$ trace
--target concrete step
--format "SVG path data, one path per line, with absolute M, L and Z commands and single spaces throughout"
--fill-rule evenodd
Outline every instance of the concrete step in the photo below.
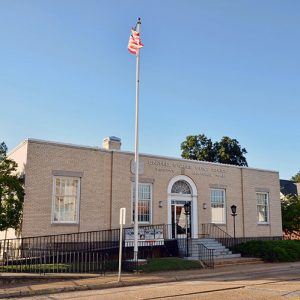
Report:
M 224 247 L 205 247 L 212 250 L 215 250 L 215 252 L 229 251 L 229 249 L 223 246 Z M 189 246 L 189 250 L 190 249 L 197 251 L 198 251 L 199 247 L 194 245 L 195 246 Z
M 241 256 L 241 254 L 227 254 L 223 255 L 222 254 L 218 255 L 214 255 L 215 259 L 227 259 L 236 258 L 240 258 Z
M 215 245 L 211 244 L 211 245 L 202 244 L 207 248 L 210 249 L 226 249 L 226 247 L 222 245 L 217 244 Z M 198 248 L 199 244 L 195 245 L 195 244 L 190 246 Z
M 214 255 L 216 256 L 217 255 L 221 255 L 232 254 L 232 252 L 230 250 L 226 249 L 222 249 L 218 250 L 218 249 L 214 251 Z M 198 254 L 198 249 L 189 249 L 189 253 L 194 253 L 195 255 Z
M 230 254 L 228 255 L 224 255 L 214 256 L 214 258 L 215 262 L 228 261 L 236 259 L 240 259 L 241 257 L 241 255 L 239 254 Z M 198 260 L 198 255 L 191 255 L 188 257 L 183 257 L 184 259 L 193 260 Z
M 193 239 L 199 241 L 202 243 L 206 243 L 207 241 L 207 243 L 212 242 L 217 242 L 217 240 L 212 238 L 201 238 L 203 239 L 200 238 L 198 239 Z
M 217 241 L 203 242 L 200 240 L 197 240 L 189 242 L 195 244 L 211 245 L 223 245 L 218 242 Z
M 242 256 L 239 254 L 232 254 L 232 252 L 227 248 L 216 240 L 214 239 L 191 239 L 188 241 L 189 253 L 189 257 L 192 259 L 198 259 L 199 247 L 200 244 L 202 244 L 207 248 L 213 250 L 214 250 L 214 258 L 219 259 L 228 259 L 239 258 Z M 182 256 L 186 254 L 186 243 L 183 243 L 179 244 L 179 252 Z
M 217 252 L 214 252 L 214 256 L 216 257 L 217 256 L 232 255 L 232 252 L 230 251 L 221 251 Z

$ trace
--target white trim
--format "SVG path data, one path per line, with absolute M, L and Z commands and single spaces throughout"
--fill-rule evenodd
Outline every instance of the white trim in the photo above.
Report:
M 80 200 L 81 184 L 81 178 L 79 177 L 58 176 L 57 176 L 52 176 L 53 183 L 52 192 L 52 203 L 51 220 L 51 224 L 56 225 L 62 225 L 66 224 L 77 225 L 79 224 L 80 204 Z M 75 221 L 54 221 L 55 202 L 56 184 L 56 178 L 62 178 L 66 179 L 67 178 L 75 180 L 74 179 L 76 178 L 78 180 L 77 193 L 76 204 L 75 209 L 76 217 Z
M 257 215 L 256 213 L 257 223 L 259 225 L 269 225 L 270 223 L 270 212 L 269 197 L 269 193 L 267 192 L 256 192 L 255 197 L 256 195 L 256 209 Z M 267 203 L 266 207 L 267 211 L 267 221 L 259 221 L 258 216 L 258 207 L 257 198 L 257 194 L 262 194 L 267 195 Z M 260 206 L 262 206 L 261 204 Z
M 142 185 L 149 185 L 150 187 L 150 203 L 149 208 L 150 206 L 149 212 L 150 216 L 149 217 L 149 222 L 142 221 L 144 222 L 139 221 L 138 224 L 152 224 L 152 220 L 153 202 L 153 184 L 151 183 L 143 182 L 139 182 L 139 187 Z M 134 182 L 132 182 L 131 187 L 131 224 L 134 224 L 133 219 L 133 192 L 135 188 L 135 186 Z
M 192 238 L 198 238 L 198 218 L 197 193 L 197 189 L 195 184 L 191 178 L 187 176 L 183 175 L 180 175 L 173 177 L 169 182 L 167 190 L 168 196 L 167 206 L 168 214 L 168 224 L 172 224 L 171 215 L 171 210 L 172 200 L 176 200 L 191 201 L 192 203 Z M 175 194 L 171 193 L 172 187 L 175 182 L 179 181 L 180 180 L 186 181 L 189 185 L 190 185 L 192 193 L 191 195 L 181 194 L 183 195 Z
M 210 219 L 211 217 L 211 223 L 219 225 L 226 225 L 227 221 L 227 208 L 226 193 L 226 189 L 222 188 L 210 188 L 210 206 L 211 214 Z M 223 208 L 224 208 L 223 212 L 223 216 L 224 222 L 213 222 L 212 217 L 212 206 L 211 208 L 212 200 L 212 191 L 223 191 L 224 201 Z

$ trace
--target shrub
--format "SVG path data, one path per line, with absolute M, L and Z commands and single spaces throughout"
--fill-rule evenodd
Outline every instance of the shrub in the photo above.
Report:
M 251 241 L 237 245 L 234 250 L 242 254 L 242 256 L 251 257 L 259 257 L 268 262 L 283 262 L 296 261 L 300 261 L 300 241 L 294 240 L 279 240 L 275 241 Z

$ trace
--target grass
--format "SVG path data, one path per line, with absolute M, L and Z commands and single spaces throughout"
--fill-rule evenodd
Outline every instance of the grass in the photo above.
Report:
M 258 257 L 262 258 L 265 262 L 287 262 L 300 261 L 300 240 L 279 240 L 275 241 L 250 241 L 236 246 L 235 249 L 238 252 L 242 254 L 242 256 L 254 257 Z
M 111 261 L 106 261 L 105 263 L 93 262 L 82 262 L 64 263 L 42 264 L 26 264 L 20 265 L 22 264 L 8 265 L 0 266 L 0 272 L 17 272 L 40 273 L 52 273 L 69 272 L 73 273 L 80 272 L 95 272 L 114 271 L 118 269 L 118 261 L 113 260 Z
M 190 260 L 186 260 L 178 258 L 172 258 L 165 258 L 149 259 L 145 265 L 141 265 L 139 268 L 140 271 L 143 272 L 147 273 L 165 271 L 187 270 L 201 268 L 201 266 L 199 262 Z
M 30 272 L 34 273 L 71 272 L 94 272 L 101 271 L 104 266 L 106 271 L 113 271 L 117 270 L 118 265 L 118 261 L 110 261 L 106 262 L 105 266 L 94 263 L 84 263 L 84 262 L 69 264 L 65 264 L 61 263 L 57 264 L 46 264 L 16 265 L 12 265 L 0 266 L 0 272 Z M 145 265 L 139 265 L 139 271 L 146 273 L 154 272 L 169 271 L 184 270 L 197 269 L 201 268 L 200 263 L 196 261 L 186 260 L 174 257 L 167 258 L 161 258 L 149 259 Z
M 70 266 L 66 264 L 35 264 L 29 265 L 12 265 L 0 266 L 0 272 L 26 272 L 52 272 L 55 270 L 61 272 L 66 272 L 69 270 Z

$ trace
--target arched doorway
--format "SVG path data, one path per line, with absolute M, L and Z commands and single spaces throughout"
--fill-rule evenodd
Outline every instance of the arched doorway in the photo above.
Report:
M 168 223 L 172 225 L 172 229 L 170 234 L 172 238 L 181 238 L 186 237 L 186 234 L 191 237 L 196 238 L 198 235 L 197 196 L 197 190 L 195 184 L 188 176 L 180 175 L 171 179 L 168 186 Z M 191 205 L 191 215 L 187 220 L 183 206 L 187 203 Z

